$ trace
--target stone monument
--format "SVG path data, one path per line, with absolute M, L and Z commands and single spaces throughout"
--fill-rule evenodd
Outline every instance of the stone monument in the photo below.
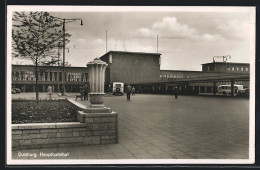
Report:
M 82 123 L 86 123 L 89 129 L 93 130 L 95 135 L 91 140 L 87 140 L 87 144 L 91 145 L 92 144 L 99 144 L 118 143 L 118 113 L 114 112 L 109 108 L 104 105 L 104 89 L 105 71 L 108 64 L 102 61 L 98 58 L 95 58 L 94 61 L 88 62 L 87 66 L 89 70 L 89 74 L 90 90 L 89 94 L 91 106 L 85 108 L 78 112 L 78 121 Z

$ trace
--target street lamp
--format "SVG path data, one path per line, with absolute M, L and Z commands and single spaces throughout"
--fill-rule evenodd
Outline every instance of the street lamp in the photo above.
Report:
M 57 64 L 58 64 L 58 66 L 60 66 L 60 41 L 58 45 L 58 60 L 57 61 L 59 62 Z M 59 85 L 59 81 L 60 81 L 59 78 L 58 79 L 57 82 L 58 82 L 58 88 L 57 91 L 58 91 L 58 93 L 60 93 L 60 87 L 59 87 L 60 85 Z M 63 64 L 63 68 L 65 67 L 65 64 Z M 69 53 L 69 48 L 66 49 L 68 50 Z M 65 73 L 63 72 L 63 74 Z M 60 74 L 58 73 L 58 74 Z M 63 70 L 64 71 L 64 70 Z M 58 76 L 59 77 L 59 76 Z
M 63 18 L 63 19 L 58 17 L 50 16 L 50 18 L 54 18 L 58 20 L 63 21 L 63 30 L 62 28 L 63 32 L 63 69 L 62 88 L 63 89 L 62 92 L 62 96 L 66 95 L 65 94 L 66 89 L 65 88 L 65 48 L 66 50 L 65 45 L 65 35 L 66 33 L 65 28 L 65 24 L 71 22 L 75 21 L 80 20 L 80 24 L 82 27 L 83 23 L 83 20 L 80 18 L 71 19 L 67 19 Z M 48 21 L 48 19 L 46 16 L 46 21 Z

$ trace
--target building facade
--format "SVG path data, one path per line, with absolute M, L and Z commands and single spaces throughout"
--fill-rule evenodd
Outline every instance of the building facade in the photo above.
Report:
M 181 94 L 192 94 L 209 93 L 213 93 L 214 91 L 214 82 L 216 83 L 215 86 L 232 84 L 231 83 L 231 79 L 227 80 L 218 80 L 219 78 L 227 76 L 227 75 L 232 77 L 234 74 L 234 76 L 238 74 L 240 75 L 243 73 L 235 72 L 231 73 L 227 71 L 226 72 L 202 71 L 193 71 L 173 70 L 161 70 L 160 73 L 160 81 L 158 82 L 165 82 L 159 86 L 160 88 L 161 93 L 170 93 L 170 95 L 173 91 L 174 86 L 179 86 L 180 95 Z M 239 85 L 244 85 L 244 88 L 249 88 L 250 84 L 249 80 L 245 80 L 237 79 L 233 83 Z M 216 77 L 216 81 L 209 80 L 208 82 L 207 80 L 201 81 L 196 81 L 197 79 L 206 78 L 206 79 L 209 77 Z M 248 75 L 250 73 L 245 71 L 243 74 Z M 249 68 L 249 64 L 245 64 L 247 68 Z M 234 62 L 233 65 L 235 66 Z M 166 83 L 169 82 L 171 83 Z
M 222 62 L 214 62 L 210 63 L 202 64 L 202 72 L 217 72 L 232 73 L 247 74 L 251 71 L 250 70 L 249 64 L 245 63 L 240 63 Z
M 131 84 L 140 84 L 148 82 L 156 82 L 159 80 L 160 72 L 160 55 L 162 54 L 154 53 L 148 53 L 128 52 L 114 51 L 110 51 L 99 58 L 104 61 L 109 65 L 107 66 L 105 77 L 105 91 L 108 91 L 109 85 L 112 86 L 113 82 L 122 82 L 126 84 L 130 83 Z
M 246 89 L 250 87 L 249 79 L 250 71 L 250 65 L 246 63 L 215 62 L 211 63 L 202 64 L 202 71 L 169 70 L 160 70 L 160 66 L 161 54 L 155 53 L 130 52 L 114 51 L 110 51 L 99 58 L 108 64 L 105 75 L 105 92 L 110 92 L 113 82 L 123 82 L 125 86 L 129 83 L 135 87 L 137 93 L 166 94 L 172 94 L 174 87 L 178 86 L 180 94 L 190 94 L 211 93 L 215 91 L 218 85 L 227 84 L 231 84 L 231 80 L 235 84 L 242 84 Z M 12 65 L 12 87 L 17 87 L 26 92 L 30 92 L 35 91 L 35 65 Z M 47 86 L 51 84 L 55 92 L 61 91 L 62 85 L 62 81 L 63 67 L 59 66 L 39 66 L 38 82 L 39 92 L 46 92 Z M 88 71 L 87 67 L 65 67 L 65 82 L 66 92 L 80 92 L 80 86 L 84 84 L 84 82 L 88 81 Z M 241 76 L 245 75 L 246 78 L 241 78 Z M 223 78 L 228 76 L 228 80 Z
M 12 87 L 15 87 L 20 89 L 24 92 L 34 92 L 36 88 L 35 86 L 36 80 L 36 73 L 35 75 L 36 67 L 33 65 L 12 65 Z M 62 88 L 62 84 L 63 80 L 62 77 L 63 71 L 63 67 L 61 66 L 38 66 L 38 88 L 39 92 L 46 92 L 48 85 L 52 85 L 54 93 L 55 92 L 60 92 Z M 79 92 L 79 87 L 84 84 L 84 82 L 88 81 L 88 71 L 86 67 L 65 67 L 65 82 L 66 92 Z

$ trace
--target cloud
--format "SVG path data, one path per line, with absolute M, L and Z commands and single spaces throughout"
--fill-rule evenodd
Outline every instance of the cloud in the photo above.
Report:
M 98 49 L 100 48 L 104 48 L 105 45 L 105 41 L 101 39 L 95 39 L 91 41 L 92 40 L 84 39 L 78 39 L 74 42 L 72 42 L 67 46 L 69 47 L 79 49 L 90 49 L 94 48 Z
M 218 27 L 216 27 L 219 32 L 226 37 L 234 39 L 244 39 L 250 36 L 249 35 L 250 26 L 249 22 L 242 22 L 236 19 L 234 20 L 230 20 L 226 23 L 222 23 L 221 21 L 217 20 L 215 22 L 217 26 Z
M 194 38 L 198 35 L 198 31 L 195 29 L 188 26 L 189 25 L 179 23 L 175 17 L 165 17 L 161 22 L 157 22 L 153 24 L 152 29 L 156 32 L 164 33 L 161 35 L 166 36 L 180 37 L 185 38 Z
M 92 47 L 95 48 L 99 48 L 104 47 L 105 43 L 105 41 L 101 39 L 97 39 L 93 41 L 90 45 L 91 49 Z
M 171 39 L 188 39 L 198 41 L 202 40 L 205 41 L 214 41 L 219 40 L 224 38 L 219 34 L 212 34 L 208 33 L 200 34 L 199 31 L 194 28 L 193 28 L 186 24 L 181 23 L 174 17 L 165 17 L 159 22 L 155 22 L 152 26 L 151 28 L 141 28 L 137 31 L 135 35 L 140 37 L 147 38 L 156 38 L 157 34 L 160 38 Z
M 108 42 L 108 51 L 125 51 L 142 52 L 155 52 L 155 48 L 150 45 L 144 44 L 138 41 L 132 40 L 125 41 L 114 39 L 109 39 Z
M 137 32 L 138 35 L 145 37 L 152 37 L 156 36 L 154 32 L 147 28 L 140 28 Z
M 207 41 L 219 41 L 224 39 L 221 35 L 217 34 L 210 34 L 206 33 L 202 35 L 202 39 L 206 40 Z

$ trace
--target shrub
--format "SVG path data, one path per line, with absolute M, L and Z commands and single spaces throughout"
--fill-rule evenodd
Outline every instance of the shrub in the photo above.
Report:
M 13 99 L 15 100 L 12 100 L 12 122 L 13 124 L 26 123 L 45 123 L 66 122 L 73 122 L 77 121 L 77 107 L 75 106 L 65 99 L 60 99 L 52 100 L 48 99 L 40 100 L 38 102 L 34 100 L 16 99 Z

